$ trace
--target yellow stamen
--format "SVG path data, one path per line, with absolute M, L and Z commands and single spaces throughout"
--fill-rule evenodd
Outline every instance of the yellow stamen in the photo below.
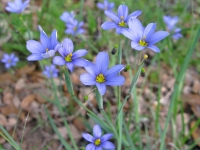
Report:
M 103 74 L 100 73 L 96 78 L 96 81 L 100 83 L 101 83 L 105 82 L 105 78 Z
M 100 139 L 96 139 L 94 143 L 97 147 L 98 146 L 101 144 L 101 140 Z
M 125 27 L 126 25 L 126 24 L 123 20 L 117 24 L 121 27 Z
M 74 27 L 73 30 L 76 31 L 76 27 Z
M 72 53 L 68 54 L 65 58 L 65 59 L 67 62 L 71 62 L 72 60 Z
M 147 42 L 141 39 L 140 40 L 138 44 L 141 46 L 147 46 L 149 44 Z

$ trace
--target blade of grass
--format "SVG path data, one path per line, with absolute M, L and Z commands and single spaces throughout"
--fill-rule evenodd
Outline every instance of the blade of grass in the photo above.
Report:
M 49 119 L 50 123 L 53 128 L 54 131 L 59 138 L 59 139 L 63 145 L 67 150 L 73 150 L 71 147 L 65 140 L 61 135 L 56 126 L 54 122 L 53 121 L 53 120 L 50 115 L 45 105 L 44 107 L 45 111 Z
M 180 88 L 179 84 L 184 78 L 185 72 L 189 63 L 191 57 L 194 51 L 195 47 L 196 44 L 200 36 L 200 25 L 197 31 L 194 39 L 193 40 L 192 44 L 190 46 L 186 55 L 186 58 L 182 66 L 181 67 L 180 71 L 176 79 L 176 81 L 174 87 L 174 91 L 172 95 L 171 101 L 168 112 L 167 117 L 165 124 L 163 133 L 161 137 L 161 143 L 160 150 L 163 150 L 164 147 L 166 134 L 169 124 L 172 114 L 173 109 L 177 98 L 180 93 Z

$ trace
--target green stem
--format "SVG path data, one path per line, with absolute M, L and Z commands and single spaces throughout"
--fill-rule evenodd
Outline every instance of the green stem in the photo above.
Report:
M 64 113 L 58 97 L 57 92 L 57 88 L 55 84 L 55 83 L 51 77 L 52 86 L 53 84 L 53 89 L 56 101 L 57 101 L 57 105 L 62 117 L 63 121 L 68 133 L 69 137 L 72 142 L 72 144 L 75 150 L 78 150 L 78 148 L 74 139 L 72 135 L 71 131 L 67 122 L 64 116 Z
M 118 92 L 117 99 L 117 105 L 119 114 L 119 118 L 117 122 L 118 126 L 118 133 L 119 131 L 118 135 L 118 139 L 117 150 L 121 150 L 122 148 L 122 133 L 123 117 L 123 111 L 121 111 L 120 113 L 120 109 L 121 103 L 121 88 L 119 85 L 117 88 L 117 94 Z M 120 42 L 118 52 L 118 61 L 119 59 L 118 63 L 121 64 L 122 58 L 122 41 L 120 38 Z

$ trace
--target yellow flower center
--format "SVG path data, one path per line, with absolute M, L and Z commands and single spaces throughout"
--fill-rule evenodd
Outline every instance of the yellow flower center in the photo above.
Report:
M 126 24 L 122 19 L 121 23 L 120 21 L 118 25 L 121 27 L 125 27 L 126 25 Z
M 74 27 L 73 30 L 76 31 L 76 27 Z
M 98 146 L 101 144 L 101 140 L 100 139 L 96 139 L 94 143 L 97 147 Z
M 46 52 L 50 51 L 48 50 L 50 49 L 46 48 Z
M 68 54 L 65 58 L 65 59 L 67 62 L 71 62 L 72 60 L 72 53 Z
M 103 74 L 100 73 L 96 78 L 96 81 L 100 83 L 101 83 L 105 82 L 105 78 Z
M 140 40 L 138 44 L 141 46 L 147 46 L 148 44 L 145 40 L 141 39 Z

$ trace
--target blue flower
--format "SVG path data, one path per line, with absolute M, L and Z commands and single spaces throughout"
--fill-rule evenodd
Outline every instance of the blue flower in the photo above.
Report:
M 66 65 L 67 68 L 72 72 L 74 68 L 74 66 L 78 66 L 83 67 L 87 65 L 87 60 L 86 60 L 82 58 L 79 58 L 85 56 L 88 52 L 88 51 L 84 49 L 78 50 L 73 53 L 74 46 L 72 41 L 71 40 L 71 39 L 66 38 L 62 43 L 62 44 L 58 46 L 58 52 L 59 52 L 61 56 L 55 56 L 53 59 L 53 64 L 61 66 Z
M 85 73 L 80 76 L 80 80 L 83 84 L 88 85 L 96 85 L 101 95 L 104 95 L 106 91 L 106 85 L 115 86 L 120 86 L 124 84 L 125 80 L 126 79 L 122 76 L 117 74 L 124 68 L 124 65 L 118 64 L 120 65 L 116 65 L 109 69 L 108 70 L 109 62 L 109 57 L 107 52 L 101 52 L 97 55 L 95 64 L 87 62 L 89 63 L 88 64 L 85 68 L 88 73 Z
M 141 14 L 142 12 L 139 10 L 132 12 L 129 16 L 128 13 L 128 7 L 125 5 L 120 5 L 118 8 L 118 16 L 110 10 L 106 10 L 104 11 L 105 15 L 114 21 L 115 22 L 109 22 L 111 21 L 105 22 L 100 26 L 105 30 L 109 30 L 115 28 L 116 28 L 116 33 L 121 34 L 122 30 L 122 29 L 127 28 L 127 24 L 128 24 L 130 18 L 135 18 Z
M 109 3 L 108 0 L 104 0 L 104 2 L 103 3 L 99 2 L 97 3 L 97 7 L 102 10 L 112 10 L 113 9 L 115 4 L 113 2 Z
M 132 40 L 131 43 L 131 47 L 136 50 L 142 50 L 146 48 L 148 48 L 154 51 L 155 52 L 160 52 L 160 50 L 155 44 L 163 39 L 169 35 L 169 33 L 165 31 L 161 31 L 155 32 L 156 27 L 156 23 L 152 23 L 148 24 L 146 28 L 143 27 L 140 21 L 136 18 L 132 19 L 131 18 L 128 24 L 129 28 L 130 29 L 124 29 L 122 32 L 123 35 Z
M 178 16 L 170 17 L 172 16 L 163 16 L 163 19 L 165 23 L 166 24 L 168 29 L 170 30 L 174 30 L 172 29 L 176 28 L 176 24 L 177 24 L 179 20 Z
M 56 46 L 58 45 L 57 36 L 57 32 L 58 31 L 54 30 L 49 38 L 44 31 L 40 32 L 40 39 L 41 43 L 37 41 L 33 40 L 28 40 L 26 46 L 28 50 L 32 53 L 27 59 L 29 61 L 35 61 L 40 60 L 45 58 L 49 58 L 54 56 L 57 50 Z
M 177 24 L 179 20 L 178 16 L 170 17 L 172 16 L 164 16 L 163 19 L 167 27 L 167 31 L 168 29 L 170 33 L 171 31 L 173 39 L 178 40 L 178 39 L 183 37 L 184 36 L 180 33 L 181 31 L 181 29 L 176 27 L 176 23 Z
M 179 28 L 175 28 L 172 35 L 173 39 L 178 40 L 178 39 L 183 37 L 184 36 L 180 33 L 181 31 L 181 29 Z
M 68 13 L 70 12 L 63 12 L 63 13 L 60 17 L 61 20 L 66 23 L 70 23 L 73 22 L 75 15 L 73 12 Z
M 76 36 L 78 34 L 82 34 L 86 31 L 83 29 L 82 28 L 84 24 L 83 22 L 78 22 L 78 20 L 74 20 L 71 22 L 66 24 L 67 28 L 65 31 L 66 34 L 70 34 L 74 36 Z
M 114 134 L 108 133 L 102 136 L 102 132 L 100 127 L 99 125 L 95 125 L 93 128 L 93 137 L 91 134 L 87 133 L 82 133 L 83 138 L 88 141 L 91 142 L 91 143 L 86 146 L 85 150 L 101 150 L 105 149 L 110 150 L 114 150 L 115 148 L 114 144 L 108 141 L 113 135 Z
M 13 52 L 12 54 L 8 55 L 10 54 L 4 54 L 2 60 L 1 58 L 1 62 L 5 64 L 5 66 L 7 69 L 11 67 L 12 66 L 16 66 L 16 64 L 19 60 L 19 58 L 15 56 L 15 55 Z
M 24 1 L 24 2 L 23 4 L 22 0 L 16 0 L 13 2 L 9 2 L 7 3 L 7 7 L 5 9 L 10 12 L 17 13 L 18 14 L 23 12 L 25 8 L 29 5 L 29 0 Z
M 59 72 L 57 68 L 56 70 L 56 66 L 52 64 L 52 65 L 45 66 L 45 70 L 43 72 L 44 75 L 48 77 L 47 78 L 59 77 L 58 76 L 58 72 Z

